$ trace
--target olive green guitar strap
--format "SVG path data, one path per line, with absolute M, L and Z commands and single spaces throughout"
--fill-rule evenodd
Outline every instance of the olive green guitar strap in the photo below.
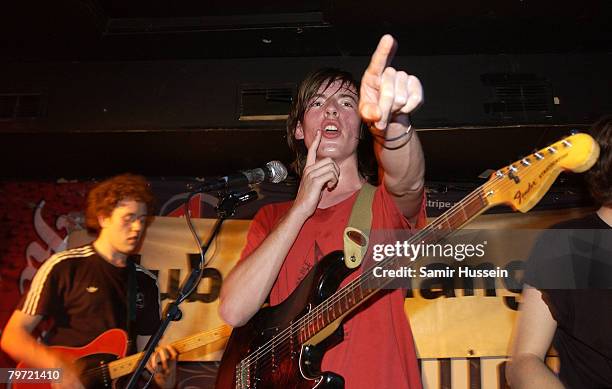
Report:
M 347 226 L 344 231 L 343 237 L 344 241 L 344 253 L 345 265 L 349 268 L 355 268 L 359 266 L 367 251 L 372 221 L 372 205 L 376 187 L 367 183 L 365 183 L 362 187 L 354 204 L 351 213 Z

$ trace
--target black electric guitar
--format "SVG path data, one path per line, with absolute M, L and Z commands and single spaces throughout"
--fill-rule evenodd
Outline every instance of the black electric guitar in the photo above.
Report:
M 246 325 L 234 329 L 228 343 L 218 372 L 216 389 L 278 388 L 343 388 L 344 379 L 337 373 L 320 371 L 322 356 L 329 347 L 343 338 L 341 323 L 348 314 L 389 283 L 391 279 L 373 277 L 371 269 L 364 269 L 361 274 L 339 290 L 339 284 L 355 270 L 345 267 L 342 251 L 336 251 L 327 255 L 314 267 L 291 295 L 282 304 L 260 310 Z M 581 172 L 589 169 L 598 158 L 599 148 L 596 142 L 587 134 L 577 134 L 566 138 L 493 173 L 488 181 L 412 237 L 408 243 L 424 241 L 434 243 L 445 237 L 453 230 L 461 227 L 489 208 L 505 203 L 518 211 L 527 212 L 540 200 L 562 170 Z M 378 262 L 375 266 L 391 269 L 401 266 L 405 258 L 390 257 Z

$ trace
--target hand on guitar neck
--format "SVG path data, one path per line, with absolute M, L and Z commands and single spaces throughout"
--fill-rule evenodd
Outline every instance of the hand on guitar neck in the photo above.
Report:
M 152 374 L 153 374 L 158 385 L 163 388 L 172 388 L 175 386 L 176 378 L 176 365 L 178 357 L 178 351 L 171 345 L 167 345 L 165 346 L 158 346 L 146 365 L 146 369 Z

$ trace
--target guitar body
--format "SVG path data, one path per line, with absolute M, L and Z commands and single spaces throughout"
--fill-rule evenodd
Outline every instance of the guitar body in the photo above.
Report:
M 81 347 L 70 347 L 52 346 L 51 348 L 63 355 L 66 361 L 74 363 L 81 371 L 88 372 L 80 377 L 81 381 L 86 388 L 103 388 L 112 387 L 112 381 L 105 366 L 110 362 L 125 356 L 127 349 L 128 340 L 127 335 L 123 330 L 117 329 L 110 329 L 99 336 L 85 346 Z M 35 388 L 40 389 L 47 388 L 51 388 L 51 385 L 46 383 L 36 384 L 14 383 L 12 389 L 22 389 Z M 23 363 L 19 363 L 16 368 L 29 368 Z
M 268 341 L 330 296 L 338 289 L 342 281 L 355 270 L 346 268 L 342 251 L 335 251 L 324 257 L 308 274 L 292 294 L 282 303 L 276 306 L 262 309 L 245 325 L 234 329 L 226 347 L 218 372 L 216 384 L 216 389 L 276 388 L 280 389 L 291 388 L 303 389 L 310 388 L 344 388 L 344 378 L 332 372 L 320 372 L 321 360 L 326 350 L 343 339 L 342 325 L 316 345 L 306 345 L 302 347 L 297 339 L 285 339 L 283 342 L 265 346 Z M 262 347 L 272 348 L 272 352 L 265 358 L 253 359 L 247 368 L 238 368 L 242 358 Z

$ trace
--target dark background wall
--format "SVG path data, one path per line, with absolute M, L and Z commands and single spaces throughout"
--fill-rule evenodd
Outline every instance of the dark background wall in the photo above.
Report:
M 223 174 L 237 169 L 254 167 L 274 158 L 289 162 L 291 157 L 285 145 L 283 120 L 269 120 L 285 113 L 296 85 L 306 72 L 321 66 L 345 67 L 359 78 L 381 34 L 391 32 L 400 43 L 394 66 L 417 75 L 424 84 L 426 102 L 413 116 L 427 154 L 427 180 L 473 180 L 483 169 L 503 166 L 575 129 L 584 129 L 600 115 L 612 111 L 611 83 L 612 41 L 610 2 L 590 0 L 584 2 L 550 1 L 482 2 L 475 0 L 429 4 L 383 0 L 376 3 L 332 0 L 298 2 L 191 2 L 92 0 L 61 0 L 53 3 L 28 0 L 0 5 L 0 177 L 6 179 L 91 178 L 127 171 L 157 176 L 197 176 Z M 264 115 L 269 119 L 254 121 L 240 118 Z
M 370 57 L 311 57 L 306 58 L 268 58 L 201 60 L 47 63 L 14 63 L 1 65 L 0 93 L 41 93 L 46 109 L 42 119 L 26 124 L 39 131 L 105 131 L 173 129 L 182 128 L 250 128 L 264 124 L 240 122 L 240 91 L 247 87 L 273 88 L 294 86 L 307 72 L 322 66 L 333 66 L 347 69 L 360 77 Z M 564 53 L 566 54 L 405 56 L 394 59 L 393 66 L 416 75 L 422 80 L 426 94 L 426 103 L 414 116 L 421 128 L 435 127 L 516 124 L 534 124 L 587 123 L 599 113 L 612 108 L 609 90 L 611 78 L 609 70 L 612 63 L 612 53 Z M 499 100 L 493 82 L 500 84 L 504 82 L 514 84 L 519 101 L 521 88 L 540 87 L 536 90 L 522 90 L 532 96 L 523 96 L 523 110 L 500 113 L 487 111 L 488 105 Z M 1 130 L 7 131 L 18 124 L 3 123 Z M 528 106 L 530 102 L 541 104 L 535 107 Z
M 148 61 L 8 63 L 0 65 L 0 94 L 24 97 L 33 94 L 38 100 L 36 118 L 6 118 L 0 122 L 0 135 L 3 146 L 1 175 L 7 177 L 30 176 L 98 176 L 125 170 L 134 170 L 151 175 L 205 175 L 252 167 L 271 159 L 290 160 L 284 141 L 284 121 L 241 121 L 241 113 L 272 114 L 286 112 L 291 90 L 308 71 L 321 66 L 343 67 L 360 76 L 369 57 L 325 57 L 291 58 Z M 420 131 L 428 154 L 428 179 L 472 178 L 487 167 L 499 167 L 561 136 L 572 128 L 582 129 L 604 112 L 612 112 L 612 99 L 609 93 L 612 55 L 605 53 L 554 53 L 521 55 L 499 54 L 397 57 L 393 65 L 419 76 L 425 88 L 426 102 L 412 118 L 420 130 L 438 129 L 443 131 Z M 255 88 L 271 91 L 280 90 L 281 96 L 275 100 L 264 95 L 252 97 L 243 95 L 243 90 Z

